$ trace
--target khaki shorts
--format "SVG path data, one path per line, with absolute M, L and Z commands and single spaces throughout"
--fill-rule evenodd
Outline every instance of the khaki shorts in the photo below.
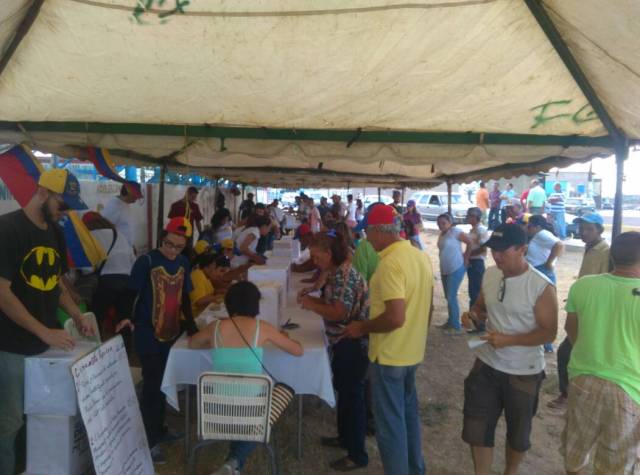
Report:
M 565 456 L 565 467 L 567 471 L 579 471 L 589 464 L 591 455 L 595 450 L 594 461 L 594 475 L 640 475 L 640 405 L 630 398 L 622 388 L 614 383 L 594 376 L 581 375 L 572 379 L 569 386 L 568 405 L 565 428 L 562 435 L 561 453 Z

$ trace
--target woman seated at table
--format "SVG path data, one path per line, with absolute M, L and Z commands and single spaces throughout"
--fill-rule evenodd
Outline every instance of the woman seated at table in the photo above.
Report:
M 266 260 L 263 256 L 257 253 L 257 248 L 258 242 L 261 236 L 266 236 L 269 232 L 271 228 L 271 219 L 267 217 L 254 214 L 249 217 L 246 225 L 236 238 L 235 243 L 236 247 L 239 251 L 240 255 L 234 257 L 232 264 L 233 268 L 252 263 L 259 264 L 265 264 Z
M 213 322 L 190 338 L 188 347 L 196 349 L 212 348 L 213 371 L 227 373 L 262 374 L 263 346 L 269 342 L 286 352 L 296 356 L 302 356 L 304 351 L 301 344 L 265 321 L 258 320 L 260 293 L 258 288 L 251 282 L 245 281 L 231 285 L 225 297 L 225 304 L 230 318 Z M 241 472 L 248 457 L 255 447 L 257 443 L 235 441 L 230 444 L 230 452 L 223 466 L 215 474 L 229 474 Z
M 209 304 L 222 302 L 224 289 L 223 287 L 214 287 L 216 282 L 221 282 L 223 277 L 228 271 L 230 267 L 230 261 L 226 256 L 222 256 L 207 252 L 198 256 L 196 260 L 196 267 L 191 271 L 192 289 L 190 296 L 194 318 L 202 312 Z
M 365 448 L 366 424 L 365 397 L 365 378 L 369 362 L 367 354 L 367 338 L 353 339 L 339 338 L 346 325 L 355 320 L 364 320 L 368 318 L 368 291 L 366 283 L 360 273 L 352 266 L 350 249 L 347 240 L 332 231 L 315 235 L 310 245 L 311 256 L 318 267 L 328 274 L 320 299 L 306 294 L 316 289 L 311 287 L 302 291 L 298 296 L 301 306 L 318 314 L 324 319 L 326 332 L 331 346 L 333 381 L 338 396 L 337 411 L 337 437 L 327 437 L 322 439 L 322 444 L 347 449 L 348 455 L 331 463 L 331 468 L 338 471 L 348 471 L 367 466 L 368 462 L 368 455 Z

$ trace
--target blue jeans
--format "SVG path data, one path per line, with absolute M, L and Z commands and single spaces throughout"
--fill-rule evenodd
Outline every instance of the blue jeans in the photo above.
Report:
M 551 213 L 552 221 L 553 219 L 554 228 L 558 237 L 562 240 L 566 239 L 566 231 L 565 212 L 563 211 L 561 212 L 555 212 Z
M 539 271 L 550 279 L 553 284 L 556 285 L 556 276 L 554 271 L 553 270 L 549 270 L 543 263 L 542 265 L 536 266 L 535 269 Z M 545 343 L 544 346 L 544 350 L 547 352 L 553 352 L 553 347 L 552 343 Z
M 471 308 L 480 294 L 482 285 L 482 281 L 485 270 L 485 264 L 484 259 L 470 259 L 470 264 L 467 269 L 468 287 L 468 291 L 470 299 L 469 308 Z M 484 322 L 480 322 L 472 321 L 477 330 L 484 331 L 486 327 Z
M 23 425 L 24 399 L 24 366 L 25 356 L 18 354 L 0 351 L 0 474 L 13 474 L 15 469 L 15 442 L 16 436 Z
M 370 364 L 371 371 L 370 375 L 372 384 L 373 408 L 376 424 L 376 437 L 385 475 L 424 475 L 426 470 L 421 445 L 421 426 L 418 409 L 418 403 L 415 382 L 415 376 L 417 365 L 409 366 L 394 366 L 382 365 L 374 362 Z
M 489 213 L 488 224 L 490 230 L 493 230 L 497 228 L 500 223 L 500 208 L 491 208 Z
M 441 275 L 442 282 L 448 308 L 448 322 L 449 326 L 458 330 L 461 330 L 460 315 L 457 294 L 465 274 L 465 268 L 463 264 L 462 266 L 452 273 L 447 275 Z

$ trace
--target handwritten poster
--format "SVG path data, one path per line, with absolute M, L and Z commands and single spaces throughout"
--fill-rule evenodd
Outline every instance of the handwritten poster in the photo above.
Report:
M 117 336 L 102 345 L 72 365 L 72 373 L 76 389 L 80 412 L 85 425 L 90 446 L 96 475 L 153 475 L 154 471 L 141 416 L 129 368 L 126 351 L 121 336 Z

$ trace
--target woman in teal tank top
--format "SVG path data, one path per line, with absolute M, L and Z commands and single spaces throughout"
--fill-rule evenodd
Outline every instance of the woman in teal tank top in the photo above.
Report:
M 212 370 L 218 372 L 250 374 L 262 374 L 263 345 L 269 341 L 282 350 L 295 356 L 301 356 L 304 350 L 301 344 L 265 321 L 258 321 L 260 293 L 257 287 L 252 282 L 238 282 L 230 287 L 225 297 L 225 305 L 230 318 L 213 322 L 189 339 L 189 347 L 196 349 L 212 348 Z M 229 454 L 224 464 L 214 475 L 233 475 L 241 472 L 248 457 L 255 447 L 254 442 L 231 442 Z

